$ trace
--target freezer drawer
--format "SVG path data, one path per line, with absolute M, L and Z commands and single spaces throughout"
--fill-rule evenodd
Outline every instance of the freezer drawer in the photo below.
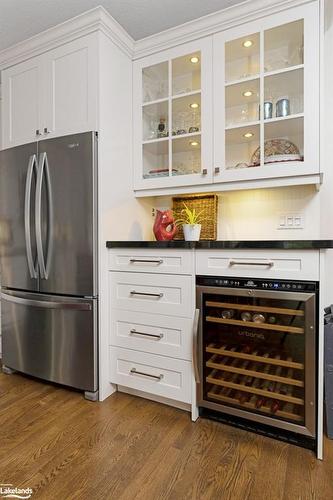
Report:
M 3 364 L 12 369 L 46 380 L 66 385 L 89 392 L 94 392 L 98 390 L 97 375 L 97 299 L 82 299 L 5 290 L 1 293 L 2 316 Z

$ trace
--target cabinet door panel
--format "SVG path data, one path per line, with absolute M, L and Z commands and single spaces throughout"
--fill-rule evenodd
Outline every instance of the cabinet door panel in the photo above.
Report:
M 134 189 L 138 190 L 209 184 L 212 180 L 212 36 L 144 58 L 134 63 L 133 89 L 134 119 Z
M 215 171 L 214 182 L 247 181 L 319 174 L 319 13 L 317 4 L 312 3 L 305 6 L 289 9 L 281 13 L 214 35 L 214 50 L 213 61 L 214 69 L 214 157 Z
M 97 128 L 96 118 L 97 112 L 97 73 L 95 47 L 97 51 L 95 35 L 90 35 L 50 51 L 44 55 L 44 62 L 46 81 L 43 98 L 43 129 L 47 128 L 46 134 L 56 136 L 93 130 Z
M 36 138 L 36 130 L 40 128 L 40 92 L 42 85 L 41 57 L 37 57 L 7 69 L 2 72 L 3 84 L 2 128 L 3 140 L 3 148 L 6 148 L 34 141 Z

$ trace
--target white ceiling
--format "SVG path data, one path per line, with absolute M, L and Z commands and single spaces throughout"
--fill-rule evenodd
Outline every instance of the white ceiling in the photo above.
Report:
M 0 50 L 12 45 L 79 14 L 99 5 L 104 6 L 109 12 L 125 29 L 133 38 L 137 40 L 202 16 L 228 7 L 241 2 L 245 0 L 0 0 Z

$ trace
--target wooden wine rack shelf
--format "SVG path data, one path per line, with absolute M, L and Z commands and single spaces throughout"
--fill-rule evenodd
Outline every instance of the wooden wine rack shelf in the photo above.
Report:
M 222 378 L 217 378 L 216 373 L 213 373 L 206 377 L 206 381 L 214 385 L 218 385 L 239 391 L 257 395 L 262 396 L 268 399 L 279 400 L 294 404 L 300 405 L 304 405 L 304 399 L 284 394 L 257 388 L 252 386 L 248 386 L 243 383 L 230 382 L 221 377 Z
M 213 386 L 207 394 L 209 398 L 220 402 L 244 407 L 246 409 L 258 411 L 255 405 L 256 401 L 256 396 L 254 396 L 248 401 L 241 403 L 236 398 L 228 396 L 221 394 L 221 388 L 218 386 Z M 297 422 L 301 422 L 303 419 L 303 417 L 297 413 L 294 405 L 287 404 L 284 410 L 277 410 L 274 414 L 275 416 Z M 272 415 L 271 407 L 263 405 L 259 411 L 266 414 Z
M 303 310 L 284 308 L 271 307 L 250 305 L 231 303 L 227 302 L 209 301 L 205 301 L 206 306 L 219 308 L 234 309 L 244 311 L 249 311 L 265 313 L 270 313 L 283 315 L 300 316 L 304 316 L 304 312 Z
M 304 328 L 281 325 L 272 324 L 266 323 L 258 323 L 249 321 L 245 321 L 233 319 L 229 319 L 219 318 L 212 316 L 206 316 L 205 319 L 208 322 L 240 326 L 250 328 L 260 329 L 267 330 L 297 334 L 304 334 Z
M 300 380 L 288 377 L 284 377 L 245 368 L 245 369 L 223 363 L 215 362 L 216 355 L 213 355 L 206 363 L 207 367 L 226 372 L 232 373 L 236 373 L 242 375 L 254 377 L 261 379 L 295 386 L 300 387 L 304 387 L 304 382 Z
M 237 351 L 233 351 L 226 345 L 219 346 L 218 344 L 210 343 L 205 349 L 207 353 L 217 354 L 221 356 L 227 356 L 232 358 L 236 358 L 246 360 L 273 365 L 300 370 L 304 370 L 304 364 L 296 362 L 291 360 L 281 359 L 277 359 L 273 357 L 269 356 L 255 355 Z

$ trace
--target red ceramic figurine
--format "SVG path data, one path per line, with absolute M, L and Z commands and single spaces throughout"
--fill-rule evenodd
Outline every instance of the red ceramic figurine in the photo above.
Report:
M 171 210 L 167 210 L 163 211 L 157 210 L 156 216 L 153 228 L 153 230 L 156 240 L 161 241 L 172 240 L 177 230 L 173 214 Z

